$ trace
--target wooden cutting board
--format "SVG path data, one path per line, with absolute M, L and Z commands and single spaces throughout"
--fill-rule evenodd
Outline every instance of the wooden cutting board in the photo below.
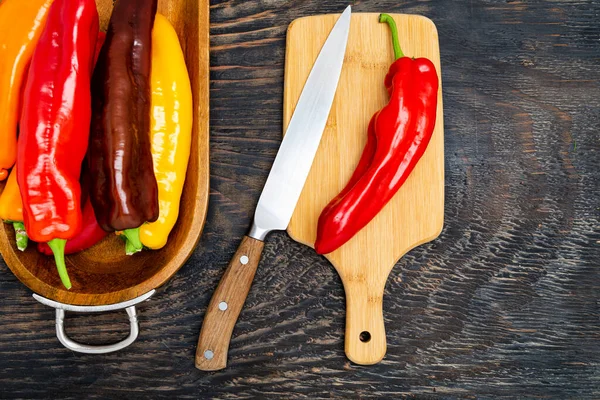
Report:
M 345 351 L 350 360 L 359 364 L 373 364 L 382 360 L 386 352 L 386 341 L 382 307 L 382 301 L 387 277 L 398 260 L 412 248 L 436 238 L 442 231 L 444 200 L 443 108 L 440 84 L 438 98 L 437 121 L 433 137 L 426 152 L 404 185 L 375 219 L 346 244 L 336 251 L 326 256 L 341 276 L 346 294 L 346 324 Z M 387 103 L 388 95 L 383 83 L 389 67 L 394 59 L 389 26 L 378 23 L 378 13 L 353 14 L 345 62 L 336 96 L 318 152 L 287 231 L 294 240 L 312 247 L 316 238 L 317 219 L 325 205 L 342 190 L 356 166 L 366 142 L 368 124 L 373 114 Z M 309 72 L 338 15 L 323 15 L 298 19 L 290 25 L 287 37 L 284 104 L 284 132 L 287 127 Z M 433 61 L 440 77 L 440 58 L 437 30 L 432 21 L 422 16 L 394 14 L 394 18 L 398 25 L 401 46 L 405 54 L 412 57 L 427 57 Z

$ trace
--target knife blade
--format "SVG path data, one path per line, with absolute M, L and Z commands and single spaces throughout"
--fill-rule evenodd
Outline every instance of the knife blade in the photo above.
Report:
M 330 33 L 317 58 L 306 82 L 258 202 L 253 223 L 248 235 L 244 237 L 212 297 L 205 315 L 201 330 L 196 353 L 195 364 L 198 369 L 208 371 L 220 370 L 226 367 L 229 344 L 234 327 L 249 291 L 259 263 L 267 234 L 274 230 L 285 230 L 289 223 L 315 157 L 333 102 L 341 73 L 350 29 L 351 8 L 349 5 L 341 15 Z

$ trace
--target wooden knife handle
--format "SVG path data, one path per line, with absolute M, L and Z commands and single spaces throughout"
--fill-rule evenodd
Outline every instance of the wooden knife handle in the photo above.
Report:
M 198 369 L 205 371 L 213 371 L 225 368 L 227 364 L 227 356 L 229 345 L 233 330 L 248 294 L 264 248 L 264 242 L 245 236 L 239 246 L 217 288 L 212 297 L 204 318 L 196 351 L 195 364 Z
M 352 362 L 362 365 L 370 365 L 378 363 L 384 358 L 387 348 L 385 328 L 383 316 L 383 298 L 384 288 L 379 289 L 359 281 L 343 281 L 346 295 L 346 317 L 345 350 L 346 355 Z

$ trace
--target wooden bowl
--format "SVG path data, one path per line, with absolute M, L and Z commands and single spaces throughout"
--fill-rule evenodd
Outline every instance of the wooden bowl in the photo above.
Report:
M 125 256 L 123 242 L 113 234 L 89 250 L 67 257 L 67 266 L 73 286 L 71 290 L 66 290 L 62 285 L 57 273 L 53 258 L 41 255 L 31 242 L 26 252 L 18 251 L 15 244 L 15 235 L 11 225 L 0 224 L 0 253 L 16 277 L 34 292 L 44 297 L 62 303 L 76 305 L 104 305 L 118 303 L 136 298 L 164 284 L 185 262 L 192 253 L 199 239 L 207 213 L 209 186 L 209 134 L 208 130 L 209 112 L 209 12 L 207 0 L 159 0 L 159 12 L 166 16 L 175 27 L 184 51 L 192 85 L 195 114 L 194 118 L 192 147 L 178 223 L 170 236 L 166 247 L 158 251 L 144 251 L 133 256 Z M 113 0 L 96 0 L 100 16 L 101 29 L 106 30 L 112 9 Z M 5 188 L 1 182 L 0 193 Z

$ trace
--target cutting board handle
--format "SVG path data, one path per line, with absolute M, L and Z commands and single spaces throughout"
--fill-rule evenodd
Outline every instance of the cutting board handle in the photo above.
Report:
M 383 299 L 384 287 L 377 291 L 372 285 L 367 285 L 359 279 L 343 279 L 346 296 L 346 318 L 345 351 L 348 358 L 354 363 L 364 365 L 371 365 L 380 362 L 385 356 L 387 347 L 383 313 Z M 374 289 L 377 293 L 372 292 Z

